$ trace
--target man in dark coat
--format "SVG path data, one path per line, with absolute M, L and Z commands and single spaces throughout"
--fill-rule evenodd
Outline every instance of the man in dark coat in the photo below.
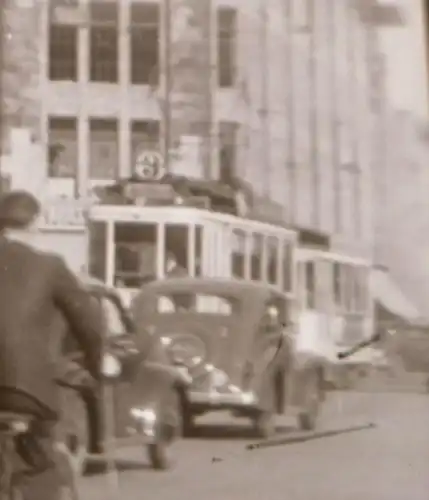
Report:
M 40 435 L 35 434 L 31 436 L 40 446 L 51 461 L 55 462 L 53 448 L 55 423 L 60 414 L 59 389 L 56 383 L 58 364 L 54 348 L 65 322 L 83 352 L 86 361 L 85 366 L 94 378 L 99 378 L 102 349 L 102 337 L 104 325 L 101 313 L 61 257 L 38 251 L 31 246 L 32 230 L 39 216 L 40 208 L 36 199 L 27 192 L 9 192 L 0 198 L 0 411 L 6 411 L 30 413 L 46 424 L 44 433 Z M 58 477 L 55 468 L 52 467 L 29 479 L 25 500 L 59 500 L 60 496 Z

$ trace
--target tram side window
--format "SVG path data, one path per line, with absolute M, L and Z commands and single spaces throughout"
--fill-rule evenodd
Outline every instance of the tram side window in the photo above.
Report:
M 314 262 L 307 262 L 305 268 L 306 266 L 306 281 L 307 301 L 307 305 L 308 309 L 316 309 L 316 293 L 315 266 Z
M 234 230 L 232 237 L 233 239 L 232 244 L 233 248 L 232 259 L 232 270 L 234 278 L 242 279 L 246 279 L 245 272 L 246 274 L 245 265 L 245 242 L 246 236 L 244 231 Z
M 258 234 L 254 234 L 252 238 L 252 244 L 251 267 L 251 279 L 254 281 L 262 281 L 262 254 L 263 240 L 262 236 Z
M 283 291 L 292 291 L 292 250 L 290 243 L 283 243 L 283 270 L 282 268 L 283 276 Z
M 188 265 L 189 261 L 189 252 L 188 243 L 189 227 L 185 225 L 176 225 L 168 224 L 165 229 L 166 257 L 164 270 L 166 277 L 179 277 L 195 273 L 195 268 L 191 273 Z
M 344 305 L 347 312 L 355 312 L 355 296 L 354 298 L 355 290 L 355 272 L 356 268 L 352 265 L 344 265 L 343 269 L 345 274 L 344 278 L 345 296 L 345 301 Z
M 278 258 L 279 254 L 278 250 L 279 240 L 273 237 L 269 237 L 266 241 L 267 259 L 267 280 L 269 284 L 277 285 L 279 281 L 279 276 L 278 278 L 279 270 L 279 265 Z
M 368 284 L 367 280 L 368 272 L 365 267 L 356 267 L 355 286 L 355 293 L 356 307 L 356 311 L 360 313 L 365 313 L 367 309 L 367 302 Z
M 90 222 L 89 227 L 89 274 L 99 279 L 104 282 L 106 281 L 106 257 L 107 237 L 106 222 Z
M 341 267 L 339 263 L 334 261 L 333 266 L 333 279 L 334 301 L 335 305 L 338 309 L 342 307 L 342 286 L 341 271 Z
M 203 255 L 203 229 L 200 225 L 196 227 L 195 242 L 195 276 L 202 276 L 202 271 L 203 261 L 202 263 Z

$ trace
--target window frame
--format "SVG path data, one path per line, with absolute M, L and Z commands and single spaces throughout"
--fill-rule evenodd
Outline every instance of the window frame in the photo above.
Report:
M 237 77 L 237 45 L 238 23 L 238 10 L 231 7 L 219 7 L 217 10 L 217 65 L 218 70 L 217 83 L 220 88 L 232 88 L 236 85 Z M 227 24 L 222 17 L 227 15 L 231 17 L 227 20 Z M 227 60 L 221 56 L 228 53 Z
M 91 20 L 89 26 L 88 53 L 88 70 L 89 82 L 103 84 L 118 84 L 120 79 L 119 68 L 120 70 L 119 55 L 120 32 L 117 20 L 115 21 L 109 21 Z M 110 69 L 103 69 L 98 73 L 99 68 L 109 67 L 107 66 L 99 66 L 100 64 L 104 65 L 106 63 L 106 59 L 101 52 L 97 54 L 96 48 L 97 29 L 99 33 L 98 37 L 104 31 L 108 33 L 110 31 L 113 36 L 109 41 L 109 43 L 113 42 L 116 57 L 112 58 L 107 62 L 111 65 Z M 104 75 L 108 73 L 111 76 L 105 77 L 100 75 Z M 97 50 L 101 50 L 99 46 Z
M 51 82 L 61 82 L 66 81 L 79 82 L 79 33 L 78 26 L 51 22 L 48 27 L 48 37 L 47 60 L 48 58 L 47 79 Z M 71 42 L 69 46 L 71 58 L 64 59 L 64 54 L 60 54 L 64 49 L 64 40 L 70 35 Z M 66 61 L 70 64 L 71 69 L 69 74 L 64 70 Z M 62 42 L 62 51 L 58 47 L 58 41 Z M 56 34 L 58 37 L 57 43 L 53 43 Z M 57 65 L 60 64 L 61 70 Z M 62 31 L 58 33 L 57 30 Z
M 130 15 L 131 20 L 129 42 L 130 63 L 129 70 L 129 81 L 131 85 L 148 85 L 152 87 L 157 87 L 160 82 L 161 42 L 160 44 L 161 34 L 161 10 L 158 4 L 150 2 L 144 2 L 137 4 L 131 4 L 130 8 L 131 12 Z M 152 41 L 156 40 L 156 51 L 152 53 L 152 57 L 147 59 L 151 61 L 151 69 L 147 64 L 139 65 L 133 64 L 146 58 L 141 57 L 142 54 L 149 54 L 148 50 L 137 51 L 140 55 L 136 55 L 136 46 L 137 48 L 136 37 L 143 35 Z M 138 16 L 132 12 L 132 7 L 142 9 Z M 143 69 L 141 75 L 144 73 L 143 77 L 139 77 L 137 68 Z M 148 9 L 146 15 L 142 14 L 144 9 Z

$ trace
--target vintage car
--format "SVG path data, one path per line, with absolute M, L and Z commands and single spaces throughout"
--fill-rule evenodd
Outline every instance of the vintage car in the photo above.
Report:
M 192 434 L 195 426 L 195 417 L 216 410 L 231 410 L 232 415 L 248 417 L 253 424 L 255 432 L 259 437 L 269 437 L 275 430 L 275 416 L 293 408 L 301 428 L 308 430 L 315 428 L 320 405 L 324 398 L 324 361 L 314 356 L 304 356 L 304 360 L 295 354 L 293 337 L 295 330 L 293 319 L 294 300 L 277 289 L 264 284 L 231 279 L 176 277 L 148 283 L 135 297 L 131 306 L 132 314 L 137 325 L 142 325 L 165 345 L 172 362 L 182 369 L 191 380 L 189 385 L 180 387 L 184 436 Z
M 179 396 L 182 384 L 187 383 L 170 362 L 161 343 L 155 339 L 149 344 L 145 341 L 141 346 L 135 332 L 134 323 L 124 307 L 116 291 L 92 279 L 83 278 L 87 287 L 97 304 L 101 307 L 106 321 L 105 340 L 106 352 L 118 358 L 123 365 L 121 374 L 112 384 L 87 388 L 79 382 L 85 373 L 80 362 L 81 354 L 69 335 L 64 336 L 62 348 L 65 359 L 58 381 L 62 387 L 63 415 L 61 426 L 62 435 L 73 455 L 73 461 L 77 471 L 83 473 L 88 463 L 88 458 L 102 457 L 112 449 L 135 444 L 147 447 L 149 460 L 154 469 L 167 469 L 172 463 L 170 446 L 181 433 L 181 409 Z

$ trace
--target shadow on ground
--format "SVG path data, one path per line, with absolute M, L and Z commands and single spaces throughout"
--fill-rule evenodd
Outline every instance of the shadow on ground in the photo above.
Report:
M 224 424 L 204 424 L 200 425 L 197 425 L 192 436 L 186 439 L 199 440 L 244 440 L 255 439 L 255 432 L 251 425 L 245 424 L 241 426 Z M 296 431 L 296 427 L 290 426 L 278 425 L 276 429 L 276 434 L 285 434 L 291 432 Z
M 136 471 L 151 470 L 150 464 L 145 461 L 145 457 L 142 452 L 142 457 L 141 461 L 125 459 L 119 458 L 115 460 L 115 469 L 119 472 Z M 85 476 L 90 477 L 98 475 L 107 473 L 109 468 L 108 464 L 105 460 L 99 459 L 91 460 L 85 473 Z

